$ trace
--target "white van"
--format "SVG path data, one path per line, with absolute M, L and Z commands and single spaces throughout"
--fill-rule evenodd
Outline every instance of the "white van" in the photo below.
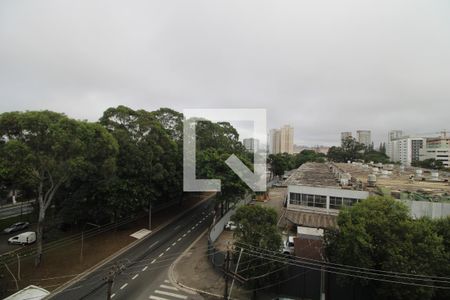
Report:
M 30 244 L 34 243 L 36 240 L 36 233 L 34 232 L 26 232 L 19 234 L 8 239 L 8 243 L 11 244 L 22 244 L 20 245 Z

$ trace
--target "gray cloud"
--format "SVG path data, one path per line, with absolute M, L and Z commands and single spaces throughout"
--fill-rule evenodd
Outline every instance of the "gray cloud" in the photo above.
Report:
M 208 1 L 12 1 L 0 1 L 0 111 L 42 109 L 61 111 L 73 117 L 96 120 L 107 107 L 123 104 L 136 108 L 155 109 L 164 105 L 179 110 L 186 108 L 267 108 L 269 127 L 279 127 L 287 122 L 295 126 L 295 141 L 300 144 L 330 144 L 338 142 L 340 130 L 372 129 L 376 143 L 385 138 L 389 129 L 403 129 L 408 132 L 427 133 L 449 128 L 450 93 L 450 5 L 448 1 Z

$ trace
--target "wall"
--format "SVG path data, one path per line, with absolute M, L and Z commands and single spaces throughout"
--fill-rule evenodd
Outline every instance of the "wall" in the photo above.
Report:
M 450 216 L 450 203 L 440 202 L 428 202 L 424 201 L 404 200 L 399 200 L 406 204 L 410 210 L 412 218 L 429 217 L 434 219 Z

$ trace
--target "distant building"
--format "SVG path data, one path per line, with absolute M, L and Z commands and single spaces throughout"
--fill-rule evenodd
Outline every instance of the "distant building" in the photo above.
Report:
M 447 132 L 442 132 L 441 137 L 427 138 L 425 143 L 419 151 L 419 159 L 421 160 L 430 159 L 434 159 L 442 162 L 445 167 L 449 168 L 450 166 L 449 160 L 450 154 L 450 137 L 447 137 Z
M 416 137 L 402 136 L 402 137 L 394 139 L 388 142 L 387 154 L 392 162 L 399 162 L 403 165 L 407 166 L 411 166 L 412 163 L 420 160 L 420 150 L 423 146 L 426 139 L 421 137 Z
M 352 138 L 352 132 L 341 132 L 341 145 L 342 145 L 344 141 L 348 138 Z
M 243 140 L 243 144 L 247 151 L 248 150 L 249 152 L 258 151 L 259 149 L 259 140 L 254 138 L 247 138 Z
M 287 178 L 284 183 L 287 187 L 287 200 L 285 218 L 291 224 L 312 228 L 328 228 L 337 226 L 336 218 L 341 208 L 351 206 L 360 201 L 364 201 L 369 195 L 377 195 L 380 187 L 386 193 L 410 207 L 410 213 L 413 218 L 427 217 L 434 218 L 442 218 L 450 215 L 450 187 L 448 183 L 449 178 L 446 173 L 436 174 L 421 172 L 420 168 L 377 164 L 369 165 L 361 163 L 313 163 L 309 162 L 302 165 Z
M 270 130 L 269 137 L 269 143 L 270 145 L 269 150 L 271 154 L 286 153 L 293 154 L 294 152 L 293 142 L 294 132 L 294 128 L 288 125 L 286 125 L 279 129 L 274 129 Z
M 369 130 L 358 130 L 357 133 L 357 141 L 362 144 L 363 144 L 367 147 L 370 147 L 372 143 L 371 136 L 371 131 Z
M 393 158 L 395 156 L 394 153 L 394 145 L 393 141 L 398 139 L 402 137 L 403 135 L 403 131 L 399 130 L 390 130 L 388 134 L 388 142 L 386 146 L 386 155 L 392 160 L 390 161 L 394 161 Z

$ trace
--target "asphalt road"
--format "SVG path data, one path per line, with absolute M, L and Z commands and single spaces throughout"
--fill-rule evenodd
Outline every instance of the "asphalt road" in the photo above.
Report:
M 23 214 L 28 214 L 32 212 L 33 210 L 33 203 L 31 202 L 26 202 L 22 203 L 18 203 L 13 205 L 8 205 L 1 207 L 0 208 L 0 219 L 11 218 L 9 217 L 17 216 Z
M 150 236 L 109 263 L 93 272 L 83 279 L 73 284 L 51 298 L 64 300 L 79 299 L 106 299 L 107 291 L 107 285 L 104 279 L 113 266 L 124 268 L 115 278 L 112 289 L 112 299 L 136 299 L 171 300 L 198 299 L 198 297 L 179 290 L 170 283 L 168 276 L 168 271 L 170 266 L 204 230 L 208 228 L 213 219 L 212 206 L 212 200 L 209 200 L 164 228 Z

